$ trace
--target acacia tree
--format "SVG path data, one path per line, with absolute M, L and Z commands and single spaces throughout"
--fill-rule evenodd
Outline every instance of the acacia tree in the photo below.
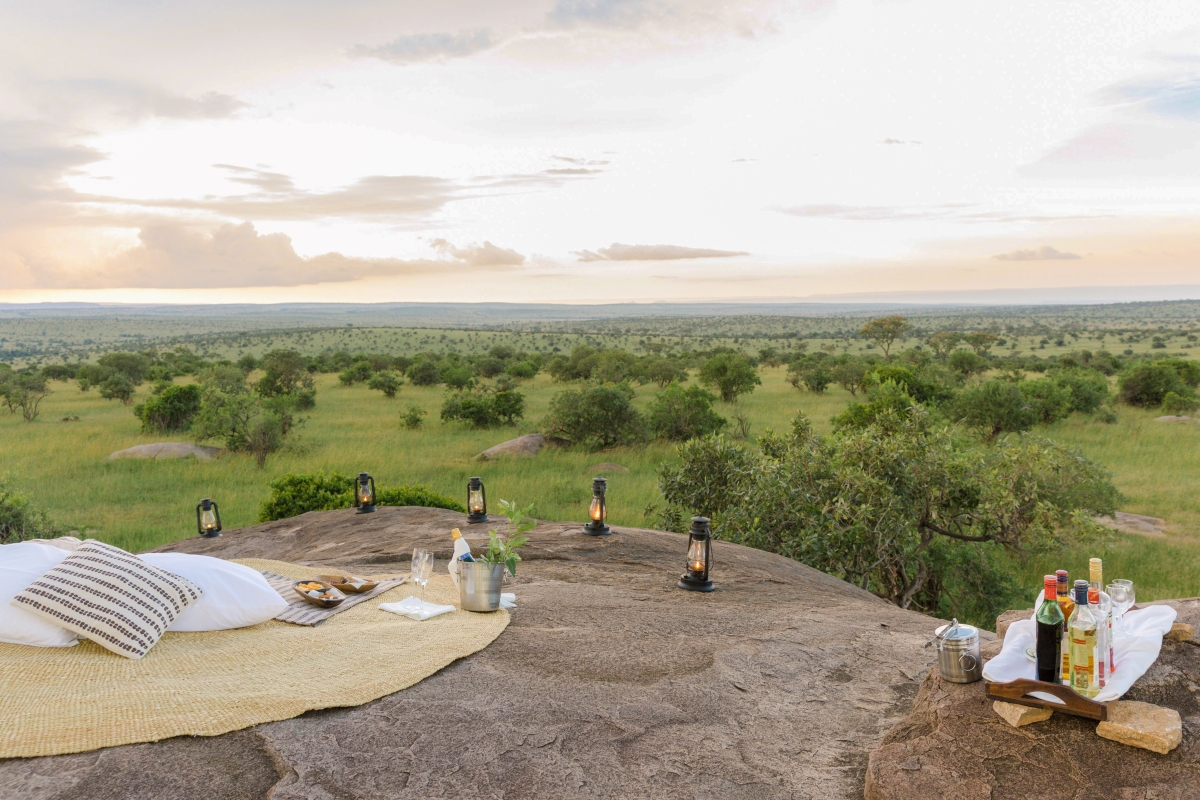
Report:
M 950 352 L 954 350 L 962 339 L 961 334 L 953 332 L 942 331 L 932 335 L 926 342 L 929 347 L 941 361 L 945 362 Z
M 977 355 L 983 358 L 987 357 L 991 348 L 1000 338 L 996 335 L 984 332 L 974 332 L 964 335 L 962 340 L 968 344 Z
M 678 531 L 692 513 L 712 517 L 717 537 L 785 555 L 838 576 L 901 606 L 932 610 L 961 590 L 964 578 L 994 569 L 1007 553 L 1020 554 L 1054 550 L 1098 530 L 1092 516 L 1113 513 L 1120 496 L 1101 467 L 1060 445 L 1031 435 L 986 448 L 962 445 L 947 431 L 932 429 L 920 407 L 901 412 L 884 411 L 869 425 L 829 438 L 819 437 L 805 417 L 798 416 L 789 436 L 763 435 L 757 453 L 714 435 L 680 445 L 681 462 L 660 468 L 660 488 L 667 502 L 661 523 Z M 975 619 L 982 619 L 1010 601 L 1000 592 L 972 599 Z
M 882 349 L 886 358 L 890 359 L 890 348 L 895 341 L 903 336 L 912 327 L 904 316 L 889 316 L 870 320 L 860 329 L 860 335 L 873 341 Z
M 3 394 L 5 403 L 11 413 L 21 410 L 24 421 L 33 422 L 39 415 L 41 401 L 52 392 L 45 377 L 36 371 L 17 373 L 3 373 L 7 376 L 0 385 L 0 394 Z
M 753 392 L 755 386 L 761 385 L 761 380 L 755 369 L 744 356 L 734 353 L 719 353 L 708 360 L 700 369 L 699 378 L 701 383 L 717 390 L 723 401 L 733 403 L 739 395 Z

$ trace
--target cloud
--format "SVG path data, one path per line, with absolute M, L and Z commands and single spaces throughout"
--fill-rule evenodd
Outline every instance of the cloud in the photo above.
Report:
M 382 45 L 370 47 L 360 44 L 351 51 L 354 56 L 377 58 L 399 65 L 433 61 L 443 62 L 450 59 L 467 57 L 494 47 L 499 43 L 487 28 L 470 31 L 463 31 L 456 35 L 443 33 L 405 35 Z
M 288 235 L 281 233 L 259 233 L 251 222 L 222 225 L 211 231 L 198 230 L 178 223 L 151 224 L 138 231 L 139 244 L 109 259 L 102 268 L 84 276 L 58 280 L 74 288 L 210 288 L 308 285 L 317 283 L 348 282 L 370 277 L 484 269 L 503 269 L 521 265 L 525 260 L 521 254 L 487 243 L 459 249 L 442 240 L 434 240 L 434 248 L 451 258 L 406 259 L 350 257 L 334 252 L 308 257 L 297 254 Z
M 218 163 L 211 166 L 229 172 L 228 180 L 250 186 L 263 192 L 274 193 L 286 193 L 298 191 L 290 176 L 279 173 L 227 164 Z
M 656 261 L 709 258 L 724 258 L 749 254 L 746 252 L 684 247 L 672 245 L 629 245 L 614 243 L 608 247 L 595 251 L 583 250 L 574 252 L 580 262 L 609 261 Z
M 556 155 L 552 155 L 553 159 L 569 163 L 578 166 L 601 166 L 610 164 L 610 160 L 594 160 Z
M 662 14 L 667 10 L 662 3 L 649 2 L 649 0 L 558 0 L 547 16 L 548 21 L 556 25 L 567 27 L 582 25 L 612 28 L 634 28 L 651 18 Z
M 852 206 L 833 204 L 813 204 L 781 208 L 780 212 L 789 215 L 810 218 L 831 218 L 860 221 L 870 221 L 943 218 L 950 215 L 952 207 L 917 207 L 909 208 L 893 206 Z
M 758 161 L 756 158 L 736 158 L 738 159 L 733 159 L 731 163 L 746 163 Z
M 40 108 L 63 119 L 74 118 L 89 112 L 97 112 L 133 122 L 151 118 L 189 120 L 223 119 L 232 117 L 250 106 L 234 96 L 213 91 L 194 96 L 175 94 L 151 84 L 129 81 L 93 78 L 78 78 L 61 80 L 32 82 L 24 85 L 26 92 Z
M 1113 105 L 1131 105 L 1150 114 L 1170 119 L 1200 120 L 1200 76 L 1193 74 L 1167 76 L 1113 84 L 1101 90 L 1099 96 L 1102 103 Z
M 1037 249 L 1020 249 L 993 256 L 994 260 L 1013 261 L 1071 260 L 1083 258 L 1075 253 L 1063 252 L 1049 246 L 1044 246 Z
M 525 256 L 513 250 L 499 247 L 486 240 L 482 245 L 472 245 L 468 247 L 459 248 L 451 244 L 445 239 L 438 238 L 432 240 L 430 244 L 435 249 L 454 258 L 461 264 L 482 267 L 509 266 L 520 266 L 526 262 Z
M 588 175 L 603 174 L 604 170 L 592 169 L 574 167 L 572 168 L 554 168 L 543 171 L 548 175 L 578 175 L 576 176 Z
M 923 142 L 916 140 L 901 140 L 889 137 L 879 142 L 884 145 L 921 145 Z

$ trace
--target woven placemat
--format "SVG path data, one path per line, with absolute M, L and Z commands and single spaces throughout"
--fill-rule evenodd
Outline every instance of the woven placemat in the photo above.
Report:
M 275 616 L 275 620 L 301 625 L 315 626 L 335 615 L 373 598 L 407 581 L 409 576 L 393 579 L 381 580 L 377 586 L 369 592 L 359 594 L 347 593 L 345 600 L 336 607 L 324 609 L 303 600 L 294 589 L 294 579 L 265 570 L 260 572 L 272 588 L 288 603 L 288 607 Z
M 168 634 L 140 661 L 121 658 L 88 641 L 71 648 L 37 648 L 0 642 L 0 758 L 56 755 L 185 735 L 216 735 L 262 723 L 291 718 L 311 709 L 359 705 L 415 684 L 454 661 L 487 647 L 508 625 L 508 611 L 480 614 L 458 610 L 420 623 L 378 610 L 379 603 L 401 601 L 408 593 L 403 585 L 336 615 L 320 626 L 301 626 L 275 621 L 232 631 Z M 298 580 L 313 576 L 315 568 L 249 558 L 237 562 Z M 448 575 L 434 575 L 426 589 L 432 603 L 456 604 L 457 593 Z

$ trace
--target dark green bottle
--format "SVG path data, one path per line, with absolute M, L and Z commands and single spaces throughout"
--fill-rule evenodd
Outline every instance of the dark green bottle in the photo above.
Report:
M 1036 628 L 1036 660 L 1037 680 L 1046 682 L 1061 684 L 1062 662 L 1062 644 L 1064 628 L 1066 620 L 1056 599 L 1057 576 L 1048 574 L 1044 579 L 1044 599 L 1035 616 Z

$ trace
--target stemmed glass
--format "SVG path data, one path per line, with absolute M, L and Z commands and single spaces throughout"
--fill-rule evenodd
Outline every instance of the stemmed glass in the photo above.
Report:
M 1132 580 L 1113 580 L 1107 588 L 1113 603 L 1114 611 L 1115 632 L 1122 637 L 1130 635 L 1124 619 L 1126 613 L 1136 602 L 1134 587 Z
M 421 586 L 421 601 L 424 602 L 425 596 L 425 587 L 432 574 L 434 558 L 432 553 L 426 550 L 418 548 L 414 550 L 411 569 L 413 581 Z

